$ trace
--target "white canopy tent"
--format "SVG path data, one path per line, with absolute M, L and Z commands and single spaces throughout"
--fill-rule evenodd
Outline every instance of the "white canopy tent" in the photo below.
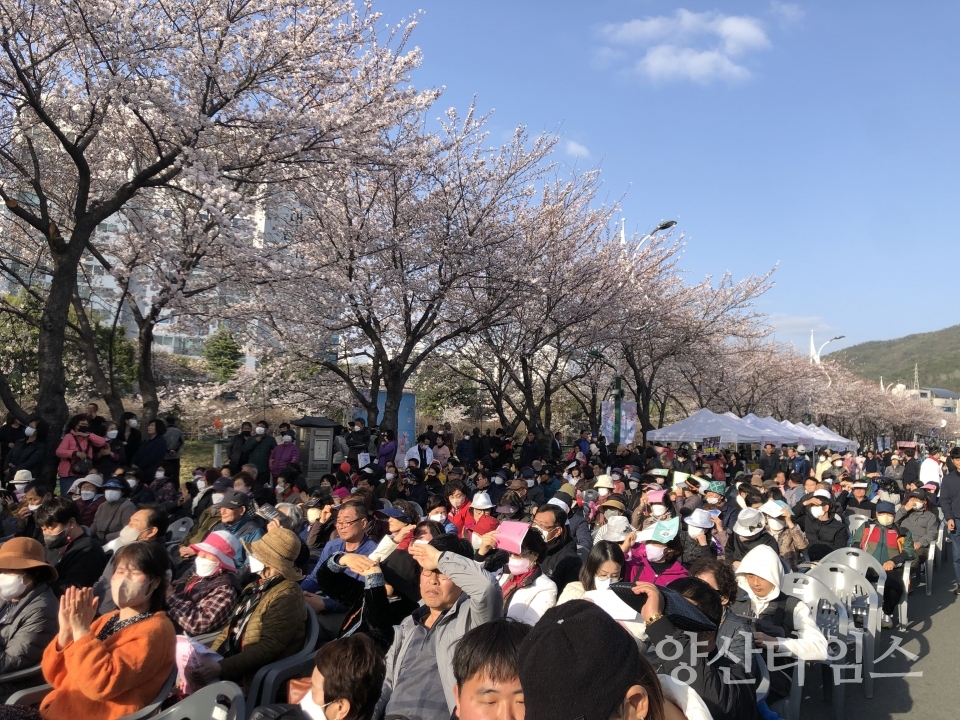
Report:
M 833 438 L 832 442 L 847 450 L 857 450 L 859 447 L 859 443 L 843 437 L 822 425 L 818 427 L 827 435 Z
M 719 437 L 722 443 L 748 443 L 759 442 L 760 434 L 739 418 L 714 413 L 707 409 L 700 409 L 685 419 L 666 427 L 648 432 L 646 436 L 648 440 L 664 442 L 702 442 L 706 438 Z
M 744 419 L 763 429 L 762 436 L 762 442 L 772 442 L 776 445 L 787 444 L 797 444 L 800 440 L 797 432 L 790 429 L 780 423 L 770 416 L 761 418 L 749 413 Z

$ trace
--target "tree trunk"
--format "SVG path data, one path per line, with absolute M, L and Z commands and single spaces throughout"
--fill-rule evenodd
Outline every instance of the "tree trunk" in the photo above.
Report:
M 81 334 L 78 340 L 84 355 L 85 365 L 97 391 L 108 407 L 110 415 L 114 421 L 119 423 L 124 410 L 122 400 L 114 388 L 103 368 L 96 346 L 96 335 L 78 295 L 73 296 L 73 304 Z
M 159 410 L 159 400 L 155 375 L 152 361 L 155 323 L 149 318 L 139 326 L 138 339 L 138 384 L 143 406 L 142 415 L 140 421 L 145 433 L 146 425 L 157 417 Z
M 401 372 L 386 368 L 383 373 L 382 380 L 386 394 L 382 417 L 379 424 L 382 429 L 389 429 L 396 435 L 398 431 L 399 419 L 399 411 L 406 379 Z M 414 443 L 415 439 L 410 437 L 408 447 Z M 375 414 L 372 422 L 377 422 Z
M 65 349 L 66 330 L 72 300 L 76 287 L 79 256 L 86 239 L 75 236 L 63 251 L 51 250 L 53 270 L 50 280 L 50 285 L 40 322 L 38 356 L 38 394 L 36 414 L 48 423 L 50 436 L 47 446 L 47 454 L 41 467 L 40 477 L 56 477 L 57 460 L 55 452 L 68 418 L 68 408 L 65 398 L 66 384 L 63 358 Z

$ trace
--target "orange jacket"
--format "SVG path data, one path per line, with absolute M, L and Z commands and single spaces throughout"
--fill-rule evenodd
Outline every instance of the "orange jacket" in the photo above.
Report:
M 97 633 L 116 612 L 105 615 L 93 621 L 90 633 L 76 642 L 70 642 L 61 650 L 57 650 L 57 637 L 47 646 L 42 659 L 43 676 L 54 687 L 39 705 L 43 720 L 76 720 L 83 718 L 114 720 L 139 710 L 154 700 L 174 667 L 175 629 L 163 611 L 151 617 L 123 629 L 102 642 L 97 639 Z

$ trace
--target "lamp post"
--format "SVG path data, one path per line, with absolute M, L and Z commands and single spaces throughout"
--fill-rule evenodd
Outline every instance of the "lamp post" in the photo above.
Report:
M 818 350 L 814 351 L 813 338 L 813 331 L 811 331 L 811 353 L 812 351 L 811 359 L 815 364 L 820 365 L 821 363 L 821 354 L 826 345 L 836 340 L 844 339 L 846 336 L 841 335 L 831 338 L 822 344 Z
M 658 233 L 669 229 L 673 227 L 678 223 L 674 220 L 662 221 L 658 226 L 654 228 L 652 232 L 644 236 L 638 244 L 637 249 L 649 238 L 652 237 Z M 625 241 L 625 232 L 622 228 L 622 241 Z

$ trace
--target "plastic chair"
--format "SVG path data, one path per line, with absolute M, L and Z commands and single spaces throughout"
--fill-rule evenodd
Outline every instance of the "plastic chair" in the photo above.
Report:
M 311 676 L 316 664 L 314 658 L 312 654 L 306 659 L 297 663 L 275 668 L 268 673 L 264 681 L 259 705 L 269 705 L 277 702 L 280 691 L 284 683 L 292 678 L 302 678 Z
M 381 509 L 389 509 L 393 507 L 393 504 L 389 500 L 385 498 L 380 498 L 379 503 Z
M 421 518 L 426 517 L 422 507 L 417 503 L 412 501 L 410 501 L 416 510 L 418 514 Z
M 41 665 L 37 665 L 33 666 L 16 671 L 0 674 L 0 683 L 14 682 L 22 680 L 31 679 L 35 676 L 39 679 L 42 675 Z
M 870 569 L 874 570 L 878 577 L 876 584 L 877 593 L 882 603 L 887 574 L 880 562 L 870 554 L 860 548 L 849 547 L 833 551 L 823 558 L 822 562 L 830 562 L 842 564 L 852 568 L 865 577 Z M 880 616 L 878 613 L 875 629 L 876 634 L 879 635 L 882 629 Z
M 808 574 L 792 573 L 785 576 L 781 587 L 783 592 L 801 598 L 810 609 L 817 625 L 829 642 L 835 640 L 846 650 L 849 639 L 849 618 L 845 607 L 836 594 L 814 576 Z M 845 691 L 843 684 L 834 682 L 833 665 L 844 665 L 846 654 L 841 658 L 832 658 L 824 663 L 819 663 L 822 667 L 824 701 L 829 701 L 828 691 L 831 686 L 835 720 L 842 720 L 844 713 Z M 801 691 L 798 687 L 796 699 L 791 695 L 788 712 L 794 711 L 786 720 L 793 720 L 799 717 Z
M 925 591 L 929 597 L 932 593 L 934 569 L 938 560 L 938 554 L 937 543 L 932 543 L 928 548 L 927 557 L 924 563 Z M 943 525 L 941 524 L 939 531 L 941 537 L 943 533 Z
M 846 516 L 846 524 L 848 528 L 850 538 L 847 543 L 852 542 L 853 537 L 857 530 L 867 522 L 868 522 L 870 518 L 864 515 L 853 513 Z
M 150 716 L 157 711 L 163 701 L 167 699 L 179 674 L 175 665 L 155 699 L 141 710 L 124 716 L 120 720 L 141 720 Z M 46 684 L 25 689 L 11 695 L 6 701 L 7 705 L 35 706 L 40 704 L 44 698 L 53 688 L 51 684 Z
M 821 562 L 818 566 L 810 570 L 807 576 L 815 578 L 833 592 L 846 611 L 848 620 L 847 626 L 848 636 L 855 641 L 858 637 L 862 640 L 864 665 L 863 671 L 865 694 L 867 698 L 873 698 L 873 679 L 871 675 L 874 665 L 876 640 L 878 632 L 880 613 L 880 603 L 876 588 L 858 571 L 846 565 L 833 562 Z M 853 620 L 859 617 L 862 621 L 862 629 L 857 629 Z
M 307 611 L 307 629 L 306 638 L 303 648 L 292 656 L 275 661 L 260 668 L 253 677 L 246 697 L 247 717 L 251 714 L 256 707 L 266 703 L 259 700 L 266 677 L 271 671 L 285 669 L 291 666 L 298 665 L 308 659 L 312 659 L 319 635 L 319 623 L 315 614 L 308 606 Z
M 209 648 L 214 640 L 218 637 L 224 626 L 214 631 L 193 636 L 191 636 L 192 639 Z
M 941 519 L 936 545 L 935 568 L 939 569 L 942 563 L 943 549 L 945 538 L 946 523 L 942 520 L 942 511 L 940 511 Z
M 175 663 L 170 675 L 158 694 L 154 701 L 137 712 L 123 716 L 120 720 L 142 720 L 152 716 L 159 709 L 161 705 L 169 696 L 178 677 L 178 671 Z
M 170 537 L 168 544 L 174 543 L 179 544 L 186 536 L 194 524 L 193 520 L 188 517 L 184 517 L 177 520 L 169 525 L 168 530 Z
M 245 704 L 242 689 L 232 682 L 222 681 L 205 687 L 154 717 L 154 720 L 196 720 L 208 718 L 212 720 L 238 720 L 245 717 Z
M 765 701 L 769 693 L 770 683 L 770 678 L 769 671 L 764 660 L 763 661 L 762 654 L 758 653 L 752 657 L 751 662 L 757 665 L 757 674 L 760 678 L 755 690 L 757 703 Z

